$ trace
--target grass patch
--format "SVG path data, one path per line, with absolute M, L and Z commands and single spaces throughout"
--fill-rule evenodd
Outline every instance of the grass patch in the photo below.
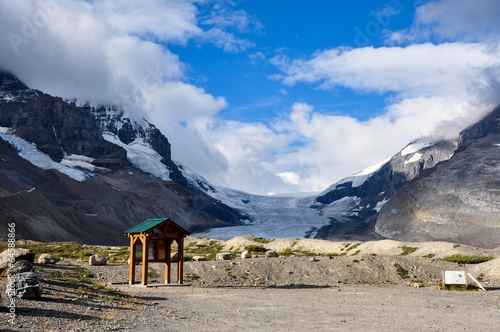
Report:
M 456 254 L 458 255 L 447 256 L 441 259 L 444 261 L 453 262 L 460 264 L 477 264 L 489 261 L 494 259 L 496 257 L 490 256 L 472 256 L 462 255 Z
M 260 237 L 254 237 L 253 240 L 254 241 L 256 242 L 265 244 L 271 242 L 271 240 Z
M 285 249 L 285 251 L 281 252 L 278 253 L 279 256 L 284 256 L 288 257 L 294 255 L 294 253 L 290 248 L 286 248 L 288 249 Z
M 431 258 L 435 257 L 435 254 L 430 253 L 424 256 L 421 257 L 425 258 Z
M 396 264 L 393 265 L 396 269 L 397 274 L 402 278 L 406 279 L 409 278 L 408 271 L 408 270 L 404 268 L 400 265 L 396 263 Z
M 101 248 L 85 247 L 75 242 L 51 242 L 45 243 L 41 242 L 27 243 L 22 243 L 25 241 L 16 241 L 16 248 L 22 248 L 31 250 L 35 255 L 36 260 L 40 255 L 45 253 L 54 255 L 55 256 L 63 258 L 80 259 L 86 259 L 92 255 L 99 254 L 105 255 L 106 257 L 111 256 L 117 261 L 126 261 L 130 253 L 128 246 L 112 249 L 111 247 Z M 3 241 L 0 244 L 0 252 L 7 249 L 7 242 Z
M 207 244 L 198 244 L 194 242 L 185 247 L 185 253 L 197 254 L 206 256 L 207 260 L 215 259 L 216 255 L 223 250 L 223 245 L 215 241 L 211 241 Z M 193 257 L 189 255 L 184 256 L 184 261 L 189 261 Z M 190 259 L 186 256 L 192 257 Z
M 191 280 L 195 280 L 199 279 L 199 276 L 197 274 L 191 273 L 187 273 L 186 276 L 186 278 Z
M 439 285 L 438 285 L 440 289 L 450 291 L 479 291 L 479 287 L 478 287 L 471 285 L 444 285 L 443 282 L 439 282 Z
M 349 246 L 346 246 L 345 251 L 346 252 L 347 252 L 358 247 L 358 246 L 362 244 L 363 243 L 355 243 L 357 244 L 353 244 Z
M 399 247 L 403 250 L 401 254 L 399 255 L 401 256 L 405 256 L 410 254 L 411 253 L 415 252 L 418 248 L 416 247 L 411 247 L 404 245 L 406 246 Z
M 262 253 L 268 251 L 266 250 L 268 249 L 261 245 L 248 245 L 244 247 L 244 249 L 249 251 L 253 253 Z

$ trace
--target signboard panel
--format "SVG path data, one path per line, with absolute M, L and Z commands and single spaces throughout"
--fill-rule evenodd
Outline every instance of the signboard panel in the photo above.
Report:
M 466 275 L 466 271 L 444 271 L 444 284 L 447 285 L 467 285 Z

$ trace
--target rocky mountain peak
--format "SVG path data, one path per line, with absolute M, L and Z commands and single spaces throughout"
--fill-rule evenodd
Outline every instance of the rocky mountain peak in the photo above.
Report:
M 492 112 L 486 116 L 481 120 L 475 124 L 464 130 L 460 134 L 459 140 L 460 144 L 466 144 L 472 141 L 485 138 L 489 136 L 500 136 L 500 105 Z
M 20 81 L 17 77 L 12 74 L 8 72 L 2 71 L 0 69 L 0 91 L 5 92 L 12 92 L 29 89 L 24 83 Z

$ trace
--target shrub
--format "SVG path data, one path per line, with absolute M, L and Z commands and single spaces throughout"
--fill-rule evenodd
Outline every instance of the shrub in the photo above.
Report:
M 396 263 L 396 264 L 393 265 L 396 269 L 398 275 L 402 278 L 409 278 L 408 272 L 409 271 L 405 269 L 400 265 Z
M 415 247 L 402 246 L 401 249 L 404 251 L 399 255 L 401 256 L 405 256 L 416 251 L 419 248 Z
M 268 239 L 267 239 L 260 237 L 255 237 L 254 236 L 253 241 L 265 244 L 266 243 L 272 242 Z
M 454 262 L 460 264 L 477 264 L 485 262 L 491 260 L 492 260 L 496 257 L 490 256 L 471 256 L 455 254 L 457 255 L 447 256 L 441 259 L 444 261 Z
M 247 245 L 249 246 L 245 246 L 244 249 L 249 251 L 252 252 L 266 252 L 267 250 L 264 246 L 260 245 Z

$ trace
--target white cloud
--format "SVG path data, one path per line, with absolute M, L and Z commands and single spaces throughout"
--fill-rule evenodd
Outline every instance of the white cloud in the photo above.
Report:
M 433 40 L 450 40 L 470 42 L 487 41 L 498 41 L 500 33 L 500 7 L 497 0 L 437 0 L 423 3 L 417 7 L 415 17 L 415 23 L 408 29 L 389 34 L 389 40 L 399 43 L 410 42 L 419 42 Z
M 333 89 L 338 86 L 347 87 L 354 90 L 380 93 L 393 92 L 415 95 L 422 95 L 431 96 L 435 94 L 455 91 L 463 88 L 467 79 L 473 79 L 475 68 L 484 68 L 498 61 L 499 51 L 482 44 L 451 43 L 436 45 L 428 43 L 403 47 L 386 47 L 376 48 L 370 47 L 355 49 L 338 48 L 317 52 L 309 59 L 292 61 L 285 57 L 276 57 L 271 61 L 284 73 L 271 77 L 282 80 L 283 84 L 292 85 L 302 82 L 318 84 L 322 89 Z

